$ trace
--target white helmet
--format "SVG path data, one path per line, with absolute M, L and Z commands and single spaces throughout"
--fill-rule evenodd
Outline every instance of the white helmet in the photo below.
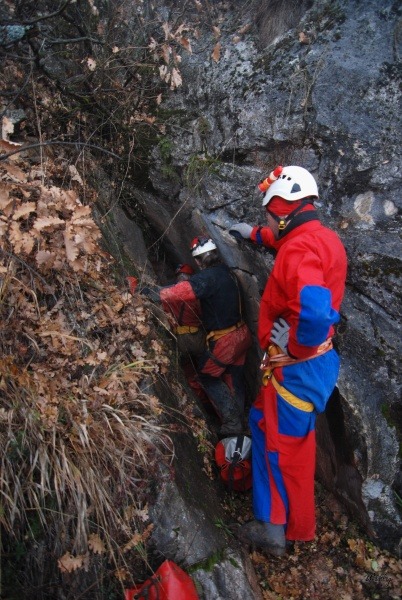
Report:
M 274 196 L 278 196 L 290 202 L 309 197 L 314 197 L 318 198 L 318 190 L 316 182 L 310 172 L 303 168 L 298 166 L 286 166 L 282 171 L 278 178 L 270 185 L 263 199 L 262 206 L 267 206 L 270 201 Z
M 205 237 L 195 237 L 191 243 L 190 249 L 193 257 L 196 257 L 207 252 L 218 249 L 212 239 Z

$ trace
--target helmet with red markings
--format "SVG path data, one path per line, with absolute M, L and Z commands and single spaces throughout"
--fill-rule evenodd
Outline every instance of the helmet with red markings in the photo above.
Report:
M 283 168 L 277 179 L 270 184 L 264 197 L 262 205 L 267 206 L 273 197 L 277 196 L 289 202 L 297 201 L 306 198 L 318 198 L 318 191 L 317 184 L 311 173 L 302 167 L 296 166 L 288 166 Z
M 196 257 L 207 252 L 218 249 L 217 247 L 211 238 L 205 237 L 200 236 L 193 239 L 190 246 L 190 250 L 193 257 Z

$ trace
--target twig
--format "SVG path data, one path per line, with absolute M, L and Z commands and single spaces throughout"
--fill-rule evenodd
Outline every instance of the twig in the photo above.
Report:
M 0 248 L 0 253 L 1 253 L 10 257 L 11 258 L 15 259 L 18 261 L 34 275 L 46 286 L 48 286 L 48 282 L 34 269 L 27 263 L 25 261 L 15 254 L 7 251 L 2 248 Z M 54 298 L 57 302 L 57 298 L 53 295 Z
M 122 158 L 110 151 L 93 144 L 89 144 L 85 142 L 78 142 L 80 141 L 72 142 L 58 141 L 54 140 L 45 142 L 32 144 L 25 146 L 13 151 L 6 154 L 0 155 L 0 162 L 15 154 L 17 154 L 26 150 L 38 147 L 53 145 L 83 146 L 87 148 L 95 149 L 107 154 L 120 161 Z
M 46 45 L 58 45 L 76 43 L 83 41 L 89 41 L 94 43 L 103 45 L 105 43 L 87 36 L 83 37 L 74 38 L 68 39 L 58 39 L 52 40 L 46 39 L 45 42 Z
M 41 126 L 41 123 L 37 106 L 36 95 L 35 82 L 32 76 L 32 87 L 33 99 L 34 111 L 36 119 L 40 143 L 41 145 L 40 150 L 40 154 L 41 172 L 42 186 L 44 183 L 44 177 L 45 177 L 43 165 L 43 145 L 42 147 L 43 142 Z M 32 68 L 31 73 L 32 75 Z
M 88 341 L 82 338 L 76 337 L 77 336 L 72 336 L 56 330 L 52 330 L 50 331 L 40 332 L 37 334 L 41 337 L 49 337 L 54 336 L 68 339 L 80 342 L 86 345 L 93 351 L 94 349 L 93 345 Z
M 66 1 L 58 10 L 29 21 L 25 21 L 20 23 L 22 25 L 32 25 L 40 21 L 46 20 L 47 19 L 52 18 L 60 14 L 72 1 L 73 0 L 66 0 Z
M 135 141 L 133 136 L 132 143 L 131 141 L 130 146 L 129 153 L 127 159 L 127 164 L 125 172 L 121 182 L 120 189 L 115 202 L 113 203 L 103 217 L 104 218 L 108 216 L 108 215 L 119 202 L 123 189 L 126 178 L 128 174 L 129 167 L 131 154 L 133 150 Z

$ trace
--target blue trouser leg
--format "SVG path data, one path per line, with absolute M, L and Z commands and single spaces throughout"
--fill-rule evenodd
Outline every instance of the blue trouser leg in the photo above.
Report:
M 259 428 L 258 423 L 263 417 L 263 412 L 253 407 L 250 409 L 249 422 L 252 438 L 252 462 L 253 484 L 253 512 L 256 519 L 268 522 L 271 510 L 271 502 L 270 487 L 266 462 L 265 437 L 264 432 Z

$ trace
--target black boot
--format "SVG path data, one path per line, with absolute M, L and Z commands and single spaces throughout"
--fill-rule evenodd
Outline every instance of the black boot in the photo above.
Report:
M 251 545 L 253 549 L 257 548 L 278 557 L 283 556 L 286 551 L 286 541 L 283 525 L 277 525 L 261 521 L 255 520 L 242 525 L 237 532 L 237 536 L 240 541 L 246 544 Z
M 218 433 L 220 438 L 237 436 L 241 434 L 243 430 L 243 426 L 241 420 L 236 417 L 232 418 L 231 416 L 223 417 L 222 423 Z
M 236 399 L 231 393 L 227 385 L 220 378 L 216 378 L 205 374 L 200 374 L 199 379 L 201 384 L 215 408 L 221 419 L 220 437 L 228 437 L 240 434 L 243 430 L 243 424 L 242 420 L 243 414 L 243 409 L 238 404 Z

